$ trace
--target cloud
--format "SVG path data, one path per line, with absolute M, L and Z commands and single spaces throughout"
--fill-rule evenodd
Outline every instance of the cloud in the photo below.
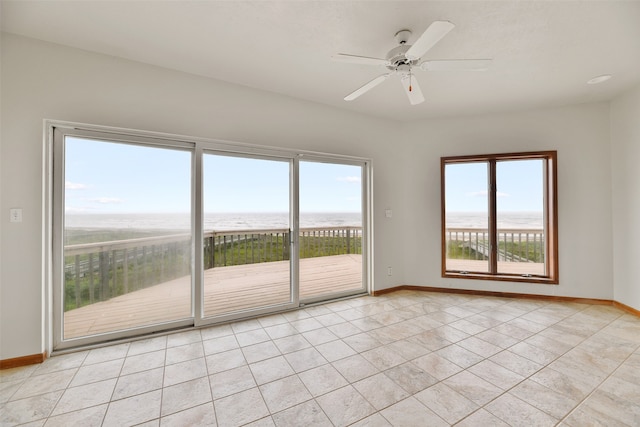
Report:
M 466 193 L 466 196 L 473 197 L 486 197 L 488 196 L 488 192 L 487 190 L 483 190 L 481 191 Z M 507 193 L 497 191 L 496 194 L 497 197 L 509 197 L 511 196 Z
M 84 184 L 78 183 L 74 183 L 69 181 L 65 181 L 65 189 L 70 190 L 83 190 L 88 188 L 88 186 Z
M 99 197 L 97 198 L 87 199 L 92 202 L 96 202 L 102 204 L 117 204 L 124 203 L 124 200 L 119 198 L 107 197 Z
M 355 183 L 359 183 L 361 182 L 361 178 L 358 176 L 347 176 L 343 177 L 340 177 L 336 178 L 336 181 L 342 182 Z

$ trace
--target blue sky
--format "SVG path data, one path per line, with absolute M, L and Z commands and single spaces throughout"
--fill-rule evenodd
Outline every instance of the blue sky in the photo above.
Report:
M 191 200 L 191 153 L 187 151 L 105 142 L 67 137 L 65 157 L 65 208 L 67 213 L 189 213 Z M 289 204 L 289 162 L 277 161 L 206 154 L 204 160 L 204 212 L 287 212 Z M 329 164 L 301 161 L 300 165 L 301 185 L 300 207 L 302 212 L 359 212 L 361 208 L 361 170 L 360 166 Z
M 542 160 L 497 161 L 497 196 L 498 212 L 543 212 L 543 164 Z M 448 212 L 488 212 L 487 179 L 488 163 L 447 164 L 445 171 L 446 193 L 446 207 Z
M 191 201 L 191 153 L 187 151 L 105 142 L 74 138 L 66 138 L 65 189 L 66 213 L 176 213 L 189 212 Z M 287 212 L 289 204 L 289 162 L 206 154 L 204 160 L 204 212 Z M 361 167 L 355 166 L 300 161 L 300 212 L 359 212 L 361 208 Z M 505 212 L 534 212 L 543 210 L 542 172 L 542 160 L 498 161 L 497 171 L 498 187 L 498 210 Z M 446 165 L 447 207 L 448 212 L 487 212 L 487 163 L 467 163 Z
M 72 138 L 67 138 L 65 146 L 65 209 L 67 213 L 123 213 L 146 212 L 190 212 L 190 180 L 191 154 L 186 151 L 153 148 L 126 144 L 117 144 Z

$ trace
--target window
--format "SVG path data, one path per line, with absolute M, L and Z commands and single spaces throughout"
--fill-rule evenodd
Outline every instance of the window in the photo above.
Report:
M 517 281 L 558 284 L 556 160 L 557 153 L 553 151 L 453 157 L 441 157 L 442 213 L 442 277 Z
M 52 221 L 47 229 L 51 274 L 52 347 L 58 350 L 184 327 L 226 322 L 296 308 L 310 303 L 365 293 L 369 283 L 370 162 L 366 159 L 294 151 L 131 130 L 47 121 L 47 202 Z

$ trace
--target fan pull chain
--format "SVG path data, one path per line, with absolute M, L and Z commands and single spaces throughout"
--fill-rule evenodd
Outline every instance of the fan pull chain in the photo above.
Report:
M 409 89 L 408 87 L 409 92 L 412 92 L 412 74 L 410 70 L 409 73 Z

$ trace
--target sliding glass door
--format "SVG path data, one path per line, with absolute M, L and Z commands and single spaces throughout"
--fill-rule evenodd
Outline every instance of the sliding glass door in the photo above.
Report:
M 299 305 L 362 293 L 367 290 L 367 162 L 335 157 L 301 155 L 284 150 L 258 149 L 212 141 L 196 141 L 134 131 L 127 132 L 94 127 L 51 126 L 51 157 L 51 264 L 54 349 L 61 349 L 183 327 L 227 321 L 295 308 Z
M 300 161 L 299 168 L 300 183 L 299 236 L 299 284 L 301 301 L 310 302 L 348 295 L 365 291 L 363 276 L 363 189 L 364 166 L 360 164 L 343 164 L 327 161 Z
M 114 139 L 58 134 L 56 139 L 58 188 L 62 193 L 55 218 L 60 235 L 56 241 L 59 282 L 55 301 L 59 320 L 56 329 L 60 341 L 76 342 L 95 341 L 95 337 L 131 330 L 157 329 L 160 325 L 192 320 L 192 255 L 191 178 L 192 153 L 180 146 L 150 145 Z
M 203 253 L 204 285 L 203 317 L 238 317 L 250 311 L 254 316 L 258 310 L 263 312 L 292 307 L 294 303 L 291 268 L 291 182 L 292 160 L 250 156 L 233 156 L 205 152 L 203 159 L 203 208 L 204 237 Z

